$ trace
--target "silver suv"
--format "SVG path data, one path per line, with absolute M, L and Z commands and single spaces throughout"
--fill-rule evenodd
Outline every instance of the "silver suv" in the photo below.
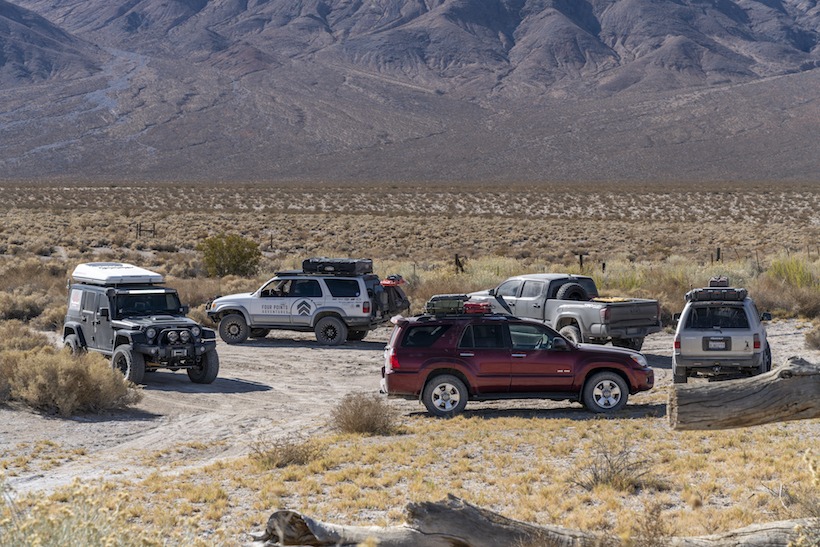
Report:
M 348 340 L 363 340 L 369 331 L 385 323 L 394 315 L 409 308 L 409 302 L 400 286 L 401 276 L 392 276 L 382 281 L 372 271 L 372 262 L 368 259 L 333 259 L 317 258 L 304 261 L 302 270 L 279 272 L 254 292 L 217 297 L 206 305 L 207 314 L 218 326 L 220 337 L 228 344 L 242 343 L 248 338 L 265 338 L 272 329 L 315 332 L 318 343 L 336 346 Z
M 712 286 L 693 290 L 686 293 L 686 305 L 677 322 L 673 352 L 673 377 L 675 383 L 686 383 L 689 377 L 729 378 L 761 374 L 771 370 L 772 358 L 764 322 L 771 319 L 770 313 L 760 314 L 745 289 L 725 286 Z M 715 285 L 725 284 L 718 281 L 710 284 Z

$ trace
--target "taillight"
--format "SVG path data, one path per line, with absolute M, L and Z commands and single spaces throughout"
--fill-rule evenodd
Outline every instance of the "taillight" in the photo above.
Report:
M 391 353 L 390 358 L 389 360 L 391 369 L 399 369 L 400 367 L 399 361 L 397 356 L 395 353 Z
M 676 337 L 674 340 L 674 349 L 676 350 L 680 350 L 681 348 L 681 342 L 680 337 Z
M 756 350 L 761 348 L 761 343 L 759 334 L 754 334 L 753 341 L 753 346 Z
M 611 310 L 607 307 L 604 307 L 600 309 L 600 318 L 602 323 L 608 323 L 610 318 L 610 314 Z
M 370 313 L 371 309 L 371 304 L 369 300 L 365 301 L 362 305 L 362 309 L 363 313 L 368 314 Z

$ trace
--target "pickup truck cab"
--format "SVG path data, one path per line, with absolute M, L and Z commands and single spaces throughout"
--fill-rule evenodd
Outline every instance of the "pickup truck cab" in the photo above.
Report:
M 673 379 L 675 383 L 686 383 L 689 377 L 707 377 L 711 379 L 724 379 L 761 374 L 771 370 L 772 358 L 764 322 L 772 318 L 769 313 L 760 313 L 745 289 L 729 287 L 709 287 L 689 291 L 686 295 L 686 304 L 678 319 L 673 346 Z
M 587 276 L 553 273 L 519 275 L 508 279 L 494 289 L 469 294 L 471 299 L 489 301 L 493 311 L 538 320 L 559 331 L 562 335 L 576 343 L 585 342 L 603 344 L 610 342 L 616 346 L 626 347 L 638 351 L 642 347 L 645 336 L 661 330 L 660 307 L 657 300 L 629 298 L 599 298 L 598 290 L 593 279 Z

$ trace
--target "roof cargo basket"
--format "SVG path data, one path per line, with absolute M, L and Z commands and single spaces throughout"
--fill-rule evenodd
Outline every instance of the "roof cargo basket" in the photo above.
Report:
M 729 287 L 729 281 L 727 276 L 714 276 L 710 278 L 708 287 L 712 288 L 721 287 Z
M 330 258 L 322 257 L 316 257 L 303 260 L 302 266 L 303 272 L 308 273 L 318 273 L 342 275 L 361 275 L 373 273 L 373 264 L 371 259 Z
M 464 294 L 441 294 L 432 296 L 425 305 L 425 313 L 433 315 L 450 314 L 460 314 L 464 313 L 464 304 L 470 298 Z
M 748 296 L 748 292 L 746 288 L 713 287 L 705 288 L 694 289 L 686 293 L 685 297 L 686 301 L 742 301 Z

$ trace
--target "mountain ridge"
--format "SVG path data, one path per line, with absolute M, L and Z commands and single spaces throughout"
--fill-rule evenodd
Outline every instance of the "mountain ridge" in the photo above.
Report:
M 554 0 L 302 1 L 131 0 L 114 4 L 100 0 L 0 0 L 0 44 L 23 52 L 0 65 L 0 96 L 5 104 L 0 121 L 0 179 L 187 180 L 533 181 L 538 180 L 818 180 L 816 133 L 820 99 L 820 8 L 815 0 Z M 18 68 L 43 55 L 62 70 L 25 79 Z M 50 32 L 52 43 L 31 39 Z M 29 34 L 21 32 L 19 21 L 28 21 Z M 15 27 L 2 24 L 16 12 Z

